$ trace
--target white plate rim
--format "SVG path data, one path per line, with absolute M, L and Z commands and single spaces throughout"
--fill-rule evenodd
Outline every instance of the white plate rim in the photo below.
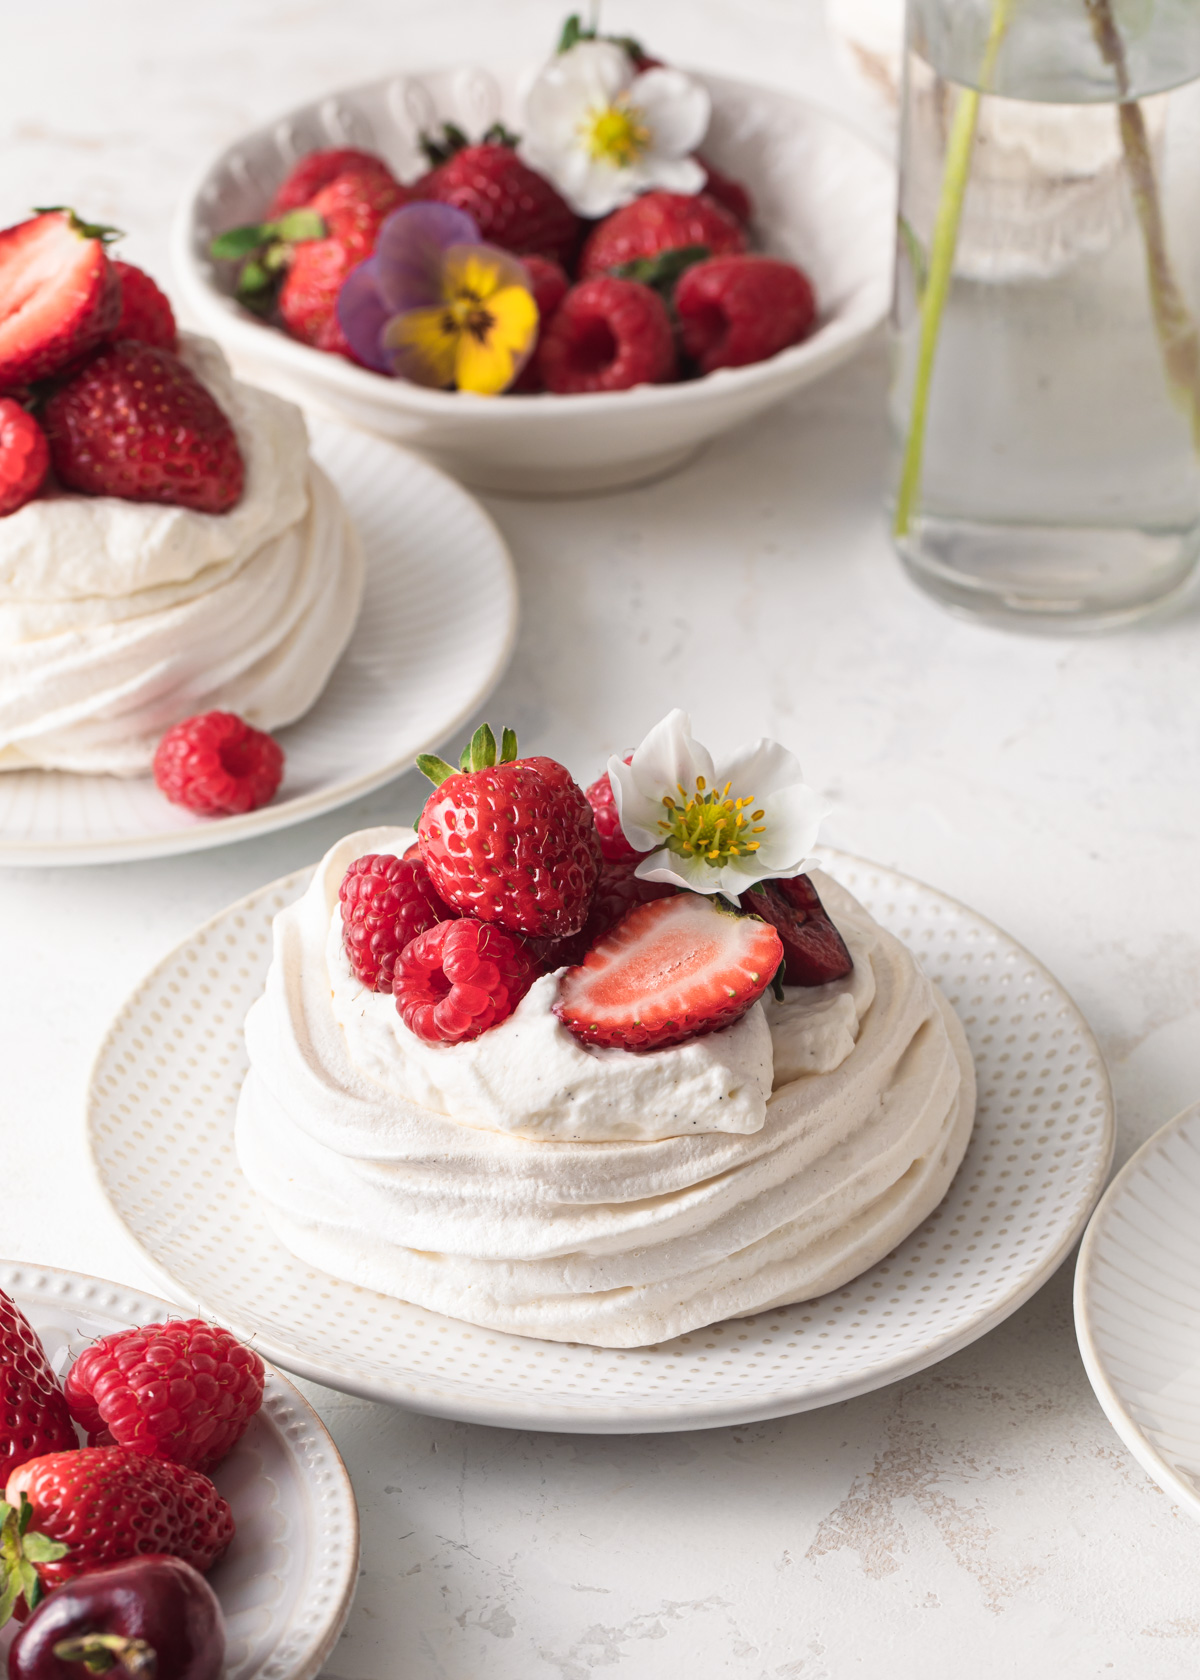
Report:
M 361 1553 L 361 1532 L 356 1495 L 344 1461 L 323 1420 L 287 1376 L 267 1361 L 264 1405 L 274 1410 L 283 1405 L 300 1415 L 310 1436 L 319 1443 L 337 1488 L 350 1539 L 341 1567 L 330 1571 L 333 1607 L 318 1637 L 311 1641 L 299 1664 L 291 1669 L 286 1680 L 314 1680 L 330 1656 L 345 1626 L 355 1596 Z M 179 1304 L 148 1294 L 140 1288 L 98 1276 L 40 1263 L 0 1259 L 0 1287 L 16 1295 L 35 1296 L 58 1304 L 72 1299 L 75 1293 L 105 1288 L 124 1297 L 130 1311 L 138 1316 L 132 1322 L 154 1322 L 180 1313 Z M 280 1436 L 291 1448 L 295 1431 L 276 1427 Z M 105 1316 L 122 1317 L 126 1314 L 107 1309 Z M 303 1475 L 298 1455 L 293 1452 L 299 1477 Z M 79 1304 L 85 1309 L 89 1304 L 85 1297 Z
M 551 1416 L 499 1398 L 487 1402 L 420 1390 L 419 1381 L 404 1384 L 374 1380 L 331 1363 L 322 1365 L 294 1352 L 258 1326 L 252 1332 L 266 1356 L 304 1378 L 370 1400 L 458 1421 L 513 1428 L 573 1433 L 660 1433 L 765 1421 L 854 1398 L 916 1373 L 958 1352 L 999 1325 L 1026 1302 L 1064 1262 L 1088 1222 L 1110 1171 L 1115 1141 L 1115 1111 L 1107 1068 L 1092 1030 L 1072 998 L 1040 960 L 989 919 L 954 898 L 910 876 L 833 848 L 819 847 L 820 854 L 863 867 L 974 918 L 1004 945 L 1039 970 L 1077 1018 L 1077 1031 L 1094 1054 L 1102 1077 L 1103 1127 L 1085 1187 L 1053 1250 L 998 1303 L 954 1332 L 886 1360 L 860 1376 L 772 1397 L 769 1402 L 711 1404 L 701 1410 L 693 1402 L 670 1406 L 654 1414 L 611 1407 L 602 1412 L 563 1410 Z M 199 1313 L 215 1311 L 172 1274 L 142 1242 L 107 1191 L 91 1122 L 99 1101 L 99 1079 L 105 1060 L 120 1036 L 121 1011 L 97 1050 L 88 1078 L 86 1105 L 89 1160 L 99 1191 L 139 1252 L 142 1263 L 171 1295 Z M 210 918 L 159 960 L 130 993 L 130 1000 L 193 939 L 241 913 L 265 894 L 298 892 L 316 866 L 312 864 L 255 890 Z M 238 1334 L 236 1317 L 226 1305 L 218 1315 Z
M 1074 1324 L 1081 1358 L 1094 1394 L 1113 1429 L 1149 1476 L 1192 1515 L 1200 1519 L 1200 1491 L 1171 1465 L 1134 1419 L 1109 1376 L 1092 1322 L 1092 1281 L 1107 1233 L 1107 1223 L 1139 1169 L 1188 1124 L 1200 1118 L 1200 1100 L 1193 1102 L 1149 1137 L 1133 1154 L 1108 1185 L 1087 1226 L 1076 1263 L 1073 1293 Z
M 407 470 L 433 481 L 440 495 L 460 502 L 464 513 L 475 520 L 494 547 L 498 578 L 505 596 L 505 632 L 490 663 L 483 668 L 458 709 L 435 736 L 370 770 L 280 804 L 271 803 L 245 815 L 225 817 L 187 828 L 110 841 L 10 842 L 0 833 L 0 867 L 64 867 L 145 860 L 206 850 L 284 829 L 337 808 L 371 792 L 410 769 L 416 752 L 427 751 L 457 730 L 498 683 L 511 660 L 519 629 L 519 589 L 512 554 L 492 515 L 469 490 L 443 470 L 394 441 L 325 414 L 308 416 L 309 423 L 394 452 L 404 458 Z

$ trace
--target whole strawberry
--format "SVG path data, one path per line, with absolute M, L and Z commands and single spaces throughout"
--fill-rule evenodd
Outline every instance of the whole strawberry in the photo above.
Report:
M 350 173 L 385 180 L 398 184 L 384 160 L 375 154 L 353 148 L 319 150 L 307 154 L 296 163 L 276 192 L 268 212 L 269 219 L 277 219 L 294 209 L 308 205 L 318 192 L 339 176 Z
M 654 191 L 637 198 L 602 221 L 588 237 L 580 259 L 579 274 L 581 279 L 600 274 L 637 260 L 653 257 L 666 250 L 687 247 L 704 247 L 711 256 L 745 251 L 745 234 L 735 216 L 705 194 L 691 195 Z
M 33 1328 L 14 1301 L 0 1289 L 0 1487 L 11 1472 L 26 1461 L 51 1452 L 74 1449 L 78 1444 L 66 1401 Z
M 5 1492 L 4 1543 L 0 1548 L 0 1566 L 12 1573 L 22 1555 L 35 1565 L 40 1587 L 46 1590 L 96 1567 L 143 1553 L 162 1553 L 182 1558 L 203 1574 L 223 1555 L 235 1533 L 229 1506 L 202 1472 L 119 1445 L 50 1453 L 27 1462 L 10 1475 Z M 32 1509 L 24 1512 L 22 1495 Z
M 589 951 L 633 909 L 639 905 L 675 895 L 680 889 L 671 883 L 647 881 L 636 875 L 637 853 L 632 858 L 622 861 L 603 861 L 587 919 L 578 932 L 560 941 L 528 941 L 543 973 L 565 966 L 571 967 L 583 963 Z
M 133 341 L 121 341 L 97 353 L 48 400 L 42 413 L 54 469 L 64 486 L 84 493 L 179 505 L 205 513 L 224 513 L 241 499 L 244 481 L 244 465 L 233 426 L 207 388 L 180 359 L 167 351 Z
M 117 271 L 105 254 L 105 244 L 116 235 L 114 230 L 86 223 L 68 209 L 53 209 L 0 232 L 0 393 L 58 372 L 108 338 L 116 326 L 121 311 L 121 285 Z
M 588 799 L 563 766 L 544 756 L 518 760 L 515 733 L 505 729 L 499 759 L 493 731 L 483 724 L 465 750 L 459 771 L 435 755 L 422 755 L 416 763 L 435 785 L 418 822 L 418 838 L 424 863 L 438 895 L 466 915 L 538 937 L 559 938 L 578 931 L 587 916 L 599 871 L 600 851 Z
M 367 854 L 352 861 L 339 887 L 344 947 L 355 976 L 373 991 L 390 992 L 397 955 L 418 935 L 459 914 L 437 894 L 417 848 L 409 848 L 418 855 Z
M 803 874 L 796 877 L 765 880 L 739 897 L 740 907 L 766 921 L 777 930 L 784 950 L 783 982 L 790 986 L 820 986 L 841 978 L 853 969 L 853 960 L 843 938 L 824 907 L 810 878 Z
M 324 225 L 324 236 L 300 241 L 295 245 L 279 297 L 279 309 L 286 326 L 295 337 L 319 348 L 345 353 L 335 314 L 338 293 L 349 272 L 373 253 L 381 225 L 388 215 L 407 201 L 409 194 L 383 169 L 365 173 L 352 170 L 339 175 L 318 191 L 306 208 Z
M 81 1353 L 68 1373 L 64 1391 L 72 1416 L 87 1431 L 90 1444 L 127 1446 L 204 1472 L 213 1469 L 238 1441 L 262 1403 L 264 1373 L 263 1360 L 224 1329 L 193 1319 L 135 1327 L 102 1337 Z
M 121 313 L 112 335 L 114 339 L 134 339 L 170 351 L 177 349 L 178 336 L 176 322 L 169 300 L 149 275 L 134 265 L 118 260 L 113 263 L 121 282 Z
M 519 254 L 538 254 L 570 269 L 583 224 L 552 185 L 523 162 L 511 145 L 494 140 L 463 146 L 418 181 L 411 189 L 413 197 L 440 201 L 471 214 L 479 228 L 482 240 Z

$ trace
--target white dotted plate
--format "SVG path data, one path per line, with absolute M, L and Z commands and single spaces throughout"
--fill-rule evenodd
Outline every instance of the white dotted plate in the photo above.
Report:
M 416 755 L 448 737 L 491 691 L 507 665 L 517 628 L 517 590 L 508 549 L 488 515 L 463 488 L 409 452 L 329 420 L 308 417 L 314 456 L 335 481 L 360 532 L 367 562 L 366 594 L 357 627 L 323 694 L 305 717 L 277 733 L 287 755 L 284 783 L 272 804 L 242 816 L 203 819 L 167 802 L 149 776 L 130 779 L 40 771 L 0 773 L 0 865 L 66 865 L 128 860 L 203 849 L 285 827 L 355 799 L 408 769 Z
M 350 1392 L 453 1418 L 522 1427 L 618 1432 L 680 1429 L 773 1417 L 849 1398 L 922 1368 L 968 1344 L 1014 1311 L 1061 1263 L 1099 1195 L 1111 1157 L 1114 1118 L 1107 1073 L 1092 1034 L 1071 999 L 1037 961 L 982 917 L 919 883 L 839 853 L 824 853 L 820 861 L 915 951 L 960 1014 L 977 1063 L 979 1115 L 965 1161 L 944 1203 L 891 1256 L 847 1287 L 819 1300 L 700 1330 L 651 1348 L 617 1353 L 484 1331 L 334 1279 L 293 1258 L 266 1226 L 238 1167 L 232 1143 L 236 1099 L 246 1064 L 241 1025 L 269 965 L 271 917 L 304 888 L 307 870 L 265 887 L 214 919 L 163 961 L 125 1004 L 96 1060 L 89 1093 L 90 1144 L 105 1194 L 171 1293 L 253 1337 L 264 1353 L 296 1372 Z
M 309 1680 L 324 1666 L 346 1620 L 356 1586 L 359 1550 L 357 1506 L 350 1481 L 335 1446 L 315 1412 L 287 1380 L 268 1367 L 262 1410 L 212 1478 L 232 1509 L 237 1529 L 231 1548 L 209 1576 L 223 1611 L 228 1642 L 224 1680 Z M 177 1307 L 114 1283 L 52 1268 L 0 1261 L 0 1286 L 14 1297 L 39 1334 L 53 1368 L 60 1377 L 93 1338 L 133 1325 L 179 1316 Z
M 1192 1515 L 1200 1519 L 1200 1106 L 1198 1102 L 1159 1131 L 1133 1156 L 1110 1185 L 1089 1225 L 1078 1259 L 1075 1283 L 1075 1317 L 1080 1349 L 1090 1381 L 1111 1424 L 1150 1476 Z

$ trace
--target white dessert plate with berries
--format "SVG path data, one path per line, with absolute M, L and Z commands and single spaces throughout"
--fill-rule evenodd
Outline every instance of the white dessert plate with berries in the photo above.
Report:
M 304 404 L 416 447 L 469 483 L 512 494 L 571 494 L 645 481 L 677 468 L 707 442 L 819 379 L 854 352 L 886 316 L 895 203 L 893 165 L 849 126 L 780 90 L 673 69 L 626 40 L 581 38 L 576 23 L 566 49 L 544 66 L 409 72 L 327 94 L 235 142 L 208 167 L 181 208 L 174 235 L 174 263 L 186 305 L 250 378 Z M 481 329 L 451 279 L 440 294 L 475 360 L 467 373 L 449 338 L 422 372 L 414 336 L 381 320 L 432 298 L 389 289 L 404 261 L 379 234 L 381 221 L 429 198 L 471 214 L 476 227 L 443 236 L 501 248 L 491 289 L 513 282 L 506 253 L 536 257 L 526 281 L 538 310 L 490 311 Z M 275 196 L 314 151 L 345 158 L 347 149 L 385 161 L 392 179 L 353 187 L 314 173 L 311 199 Z M 482 371 L 477 351 L 498 321 L 517 360 L 500 373 Z M 274 314 L 239 274 L 239 250 L 263 287 L 288 270 Z M 665 253 L 695 270 L 637 268 Z M 275 242 L 257 249 L 248 231 L 260 226 Z M 217 244 L 232 229 L 247 230 L 242 244 Z
M 126 1542 L 126 1522 L 136 1527 L 140 1474 L 161 1475 L 163 1466 L 149 1452 L 116 1445 L 75 1449 L 57 1385 L 87 1350 L 92 1361 L 105 1358 L 99 1342 L 140 1325 L 167 1325 L 181 1316 L 165 1302 L 112 1282 L 43 1266 L 0 1261 L 0 1321 L 5 1341 L 6 1415 L 23 1419 L 20 1457 L 9 1440 L 2 1443 L 5 1462 L 19 1464 L 36 1452 L 28 1471 L 12 1473 L 27 1483 L 34 1513 L 29 1532 L 83 1536 L 57 1551 L 79 1574 L 48 1596 L 25 1624 L 22 1676 L 48 1672 L 49 1649 L 39 1657 L 29 1641 L 39 1616 L 44 1620 L 61 1591 L 94 1611 L 107 1592 L 103 1571 L 139 1551 L 166 1550 L 204 1570 L 208 1560 L 184 1547 L 205 1545 L 219 1520 L 222 1545 L 232 1516 L 233 1539 L 205 1576 L 220 1609 L 213 1628 L 189 1623 L 189 1633 L 205 1638 L 207 1649 L 160 1651 L 159 1680 L 179 1673 L 224 1675 L 226 1680 L 308 1680 L 323 1668 L 346 1620 L 356 1585 L 359 1545 L 356 1499 L 337 1450 L 313 1409 L 284 1377 L 237 1349 L 258 1371 L 262 1402 L 206 1479 L 196 1474 L 219 1514 L 214 1520 L 194 1502 L 199 1496 L 189 1482 L 178 1532 L 201 1538 L 166 1542 L 162 1522 L 173 1520 L 168 1500 L 151 1481 L 147 1509 L 165 1512 L 154 1532 L 158 1544 Z M 134 1564 L 126 1586 L 158 1615 L 164 1639 L 172 1639 L 183 1613 L 173 1597 L 162 1598 L 161 1567 Z M 102 1416 L 111 1419 L 113 1405 L 134 1405 L 115 1368 L 128 1369 L 132 1354 L 109 1359 Z M 226 1370 L 197 1356 L 193 1343 L 190 1369 L 217 1371 L 215 1381 L 226 1383 Z M 132 1386 L 160 1361 L 152 1343 L 150 1359 L 129 1377 Z M 195 1593 L 212 1603 L 199 1576 L 185 1567 Z M 5 1649 L 11 1644 L 15 1622 L 0 1635 Z M 127 1631 L 103 1621 L 95 1624 L 111 1634 Z M 45 1355 L 30 1343 L 30 1325 Z M 14 1320 L 13 1301 L 28 1323 Z M 146 1412 L 165 1402 L 144 1400 Z M 169 1469 L 181 1488 L 177 1463 Z
M 151 775 L 120 776 L 39 769 L 0 773 L 0 864 L 34 866 L 91 864 L 191 852 L 285 827 L 347 802 L 403 772 L 417 752 L 440 741 L 493 687 L 507 664 L 515 634 L 518 606 L 514 573 L 505 543 L 488 515 L 462 488 L 424 460 L 334 421 L 313 417 L 309 424 L 312 456 L 338 489 L 361 540 L 366 566 L 363 605 L 356 625 L 325 689 L 302 719 L 275 732 L 284 754 L 283 782 L 271 802 L 237 815 L 205 816 L 168 801 Z
M 1096 1395 L 1114 1429 L 1150 1477 L 1192 1516 L 1200 1519 L 1200 1332 L 1200 1104 L 1193 1104 L 1151 1137 L 1130 1159 L 1108 1187 L 1081 1244 L 1075 1279 L 1075 1322 L 1082 1358 Z
M 98 1055 L 89 1090 L 89 1140 L 102 1189 L 172 1298 L 231 1326 L 269 1357 L 298 1373 L 353 1393 L 452 1418 L 515 1427 L 613 1433 L 688 1429 L 765 1419 L 846 1399 L 922 1369 L 972 1342 L 1017 1309 L 1061 1264 L 1099 1196 L 1111 1157 L 1114 1114 L 1107 1075 L 1095 1040 L 1071 999 L 1039 962 L 983 917 L 916 881 L 837 852 L 817 852 L 831 895 L 848 891 L 894 951 L 901 940 L 909 993 L 926 999 L 924 1044 L 938 1031 L 962 1050 L 943 1065 L 978 1100 L 969 1144 L 944 1198 L 885 1257 L 816 1298 L 696 1327 L 647 1347 L 621 1326 L 604 1347 L 570 1339 L 572 1319 L 556 1319 L 547 1339 L 474 1324 L 338 1278 L 289 1251 L 263 1212 L 273 1176 L 272 1220 L 306 1174 L 317 1211 L 305 1242 L 355 1242 L 378 1212 L 373 1183 L 386 1176 L 387 1163 L 362 1179 L 361 1218 L 347 1223 L 333 1212 L 344 1161 L 325 1153 L 314 1170 L 292 1105 L 281 1103 L 264 1058 L 290 1033 L 283 996 L 303 996 L 311 1018 L 297 1070 L 297 1101 L 320 1105 L 338 1082 L 321 1058 L 340 1055 L 320 1015 L 331 1006 L 322 951 L 351 953 L 350 927 L 333 929 L 342 881 L 355 896 L 373 890 L 371 873 L 399 892 L 415 865 L 410 832 L 375 830 L 330 853 L 316 879 L 307 870 L 270 884 L 207 923 L 161 962 L 126 1002 Z M 627 1162 L 640 1149 L 665 1162 L 714 1143 L 712 1137 L 677 1137 L 678 1127 L 646 1128 L 642 1110 L 623 1117 L 633 1129 L 585 1135 L 650 1141 L 589 1144 L 498 1139 L 496 1132 L 454 1127 L 441 1112 L 400 1118 L 392 1134 L 373 1115 L 370 1080 L 357 1079 L 349 1106 L 313 1114 L 312 1129 L 327 1137 L 361 1123 L 399 1165 L 408 1135 L 416 1170 L 385 1196 L 409 1195 L 405 1218 L 421 1220 L 422 1184 L 450 1211 L 430 1214 L 429 1239 L 406 1251 L 422 1289 L 443 1289 L 449 1255 L 415 1251 L 439 1247 L 437 1219 L 454 1218 L 459 1236 L 481 1208 L 484 1223 L 502 1208 L 513 1159 L 579 1159 L 590 1147 L 602 1175 L 606 1158 Z M 479 942 L 481 924 L 464 917 L 439 923 L 396 954 L 395 997 L 413 1031 L 439 1038 L 470 1033 L 461 1013 L 493 1007 L 496 982 L 511 977 L 493 966 L 488 980 L 476 965 L 440 1015 L 432 975 L 457 928 Z M 721 889 L 692 885 L 680 895 L 640 903 L 591 947 L 587 962 L 674 920 L 740 913 L 696 894 Z M 558 1018 L 578 1039 L 601 1021 L 586 985 L 601 972 L 584 964 L 560 979 Z M 753 809 L 753 819 L 796 824 L 797 844 L 806 846 L 813 812 L 796 817 L 808 793 L 795 787 Z M 464 1162 L 492 1162 L 463 1207 L 456 1207 L 439 1167 L 456 1150 Z M 426 773 L 445 777 L 423 815 L 446 811 L 476 763 L 474 741 L 461 773 L 433 761 Z M 252 1035 L 258 1093 L 238 1120 L 246 1177 L 234 1144 L 235 1119 L 251 1059 L 243 1029 L 247 1012 L 262 1000 Z M 553 981 L 524 979 L 530 989 L 508 1021 L 485 1025 L 468 1050 L 494 1042 Z M 776 907 L 752 923 L 750 941 L 772 943 L 778 926 L 790 972 L 789 924 Z M 272 964 L 273 923 L 283 911 L 276 948 L 298 966 L 285 988 Z M 650 783 L 634 754 L 622 823 Z M 435 858 L 423 825 L 421 855 L 441 894 L 454 887 L 449 873 L 434 874 Z M 591 1168 L 579 1167 L 581 1177 L 566 1184 L 557 1217 L 566 1220 Z M 668 811 L 671 823 L 707 819 L 704 798 Z M 733 880 L 787 873 L 780 861 L 748 878 L 744 854 L 730 865 Z M 602 843 L 612 811 L 588 789 Z M 716 1140 L 735 1164 L 754 1137 Z M 539 1229 L 538 1205 L 520 1204 L 520 1229 Z M 639 1206 L 670 1217 L 670 1196 L 652 1198 Z M 592 1259 L 572 1251 L 571 1276 L 586 1275 Z M 544 758 L 522 761 L 542 775 L 562 770 Z M 685 864 L 693 884 L 707 866 L 696 856 Z M 564 865 L 538 891 L 566 882 L 571 869 Z M 729 1005 L 723 972 L 712 1007 Z M 606 1048 L 599 1055 L 637 1061 L 634 1053 Z M 503 1277 L 492 1321 L 506 1310 Z M 621 999 L 609 1026 L 624 1033 Z M 619 1315 L 627 1289 L 609 1289 Z M 511 1282 L 525 1263 L 497 1268 Z M 893 1102 L 871 1102 L 868 1111 L 892 1111 Z M 658 731 L 669 733 L 683 714 L 673 714 Z M 760 776 L 765 761 L 757 748 L 752 759 Z M 591 1042 L 638 1044 L 627 1036 Z M 756 1025 L 744 1014 L 731 1031 Z M 479 764 L 494 763 L 494 741 Z M 755 998 L 767 977 L 754 973 Z M 646 1250 L 635 1241 L 630 1264 Z M 356 857 L 390 852 L 354 866 Z M 965 1136 L 955 1121 L 956 1152 Z M 728 808 L 733 825 L 743 807 Z

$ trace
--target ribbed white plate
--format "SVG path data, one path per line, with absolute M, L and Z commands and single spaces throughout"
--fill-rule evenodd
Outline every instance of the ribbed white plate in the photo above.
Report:
M 145 858 L 206 848 L 288 826 L 349 801 L 405 771 L 415 756 L 451 734 L 493 688 L 509 660 L 517 623 L 517 586 L 504 540 L 480 505 L 456 483 L 409 452 L 335 422 L 309 417 L 314 456 L 336 482 L 362 537 L 368 565 L 365 597 L 357 628 L 325 691 L 305 718 L 277 733 L 287 755 L 284 782 L 273 803 L 244 816 L 200 819 L 164 799 L 149 776 L 132 779 L 37 771 L 0 774 L 0 865 L 71 865 Z
M 1148 1474 L 1192 1515 L 1200 1519 L 1200 1106 L 1198 1102 L 1161 1129 L 1129 1160 L 1107 1190 L 1089 1226 L 1079 1254 L 1075 1280 L 1075 1318 L 1080 1349 L 1090 1381 L 1111 1424 Z
M 356 1585 L 359 1550 L 357 1507 L 350 1481 L 333 1442 L 315 1412 L 287 1380 L 268 1368 L 262 1410 L 212 1478 L 233 1509 L 237 1532 L 229 1551 L 208 1577 L 224 1612 L 227 1640 L 225 1680 L 308 1680 L 323 1667 L 346 1620 Z M 92 1338 L 132 1325 L 180 1315 L 168 1303 L 104 1280 L 47 1267 L 0 1261 L 0 1286 L 14 1297 L 39 1334 L 55 1372 L 61 1376 Z
M 871 1390 L 941 1359 L 1002 1321 L 1054 1272 L 1078 1235 L 1102 1187 L 1112 1155 L 1113 1115 L 1108 1077 L 1093 1036 L 1071 999 L 1037 961 L 984 918 L 918 882 L 832 851 L 820 861 L 913 949 L 960 1014 L 976 1061 L 980 1096 L 975 1136 L 945 1202 L 888 1259 L 842 1290 L 822 1299 L 697 1331 L 654 1347 L 619 1353 L 486 1331 L 338 1281 L 297 1260 L 272 1236 L 240 1172 L 233 1147 L 234 1108 L 246 1065 L 242 1023 L 269 966 L 272 916 L 301 892 L 310 872 L 296 873 L 247 897 L 197 931 L 150 974 L 121 1010 L 95 1062 L 89 1093 L 89 1138 L 103 1190 L 170 1294 L 252 1337 L 264 1354 L 301 1374 L 347 1391 L 454 1418 L 520 1427 L 597 1432 L 664 1431 L 761 1419 L 815 1407 Z

